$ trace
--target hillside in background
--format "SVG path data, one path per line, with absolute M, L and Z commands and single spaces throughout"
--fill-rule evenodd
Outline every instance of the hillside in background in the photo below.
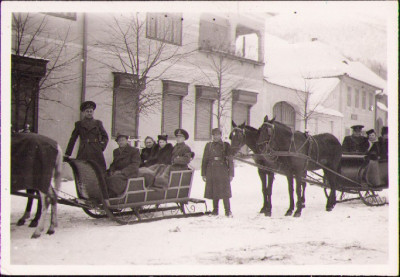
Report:
M 386 80 L 387 78 L 387 32 L 385 14 L 366 12 L 361 9 L 358 11 L 341 11 L 325 9 L 307 9 L 303 10 L 293 9 L 271 13 L 266 21 L 266 32 L 279 37 L 290 43 L 297 43 L 307 41 L 315 38 L 322 42 L 330 45 L 334 47 L 346 57 L 350 60 L 362 62 L 377 74 Z

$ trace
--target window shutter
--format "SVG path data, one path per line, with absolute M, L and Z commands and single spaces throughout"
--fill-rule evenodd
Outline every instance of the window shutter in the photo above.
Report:
M 174 137 L 174 133 L 175 129 L 180 128 L 181 114 L 181 97 L 176 95 L 170 94 L 165 94 L 164 96 L 163 109 L 163 129 L 162 131 L 166 133 L 170 138 Z
M 196 100 L 196 138 L 196 139 L 203 140 L 207 140 L 211 138 L 211 131 L 212 109 L 212 100 L 206 99 L 200 99 L 200 98 Z
M 136 100 L 137 96 L 133 91 L 125 88 L 120 88 L 115 90 L 114 95 L 114 120 L 113 136 L 116 136 L 118 133 L 125 134 L 132 137 L 136 137 L 137 133 L 137 122 L 136 118 L 137 106 Z

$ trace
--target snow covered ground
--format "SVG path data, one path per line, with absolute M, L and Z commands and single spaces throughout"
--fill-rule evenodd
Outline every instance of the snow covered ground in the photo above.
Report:
M 195 218 L 170 219 L 136 225 L 122 226 L 108 219 L 92 219 L 79 208 L 59 205 L 59 226 L 53 236 L 44 234 L 38 240 L 29 239 L 34 230 L 25 226 L 20 227 L 15 224 L 25 208 L 25 198 L 12 196 L 11 201 L 10 262 L 12 266 L 4 270 L 15 272 L 23 272 L 29 268 L 29 272 L 48 272 L 79 273 L 86 272 L 104 274 L 123 272 L 130 274 L 148 272 L 155 273 L 162 267 L 162 273 L 211 273 L 224 272 L 232 274 L 268 272 L 278 274 L 310 272 L 318 273 L 339 272 L 346 270 L 360 270 L 365 274 L 381 274 L 388 264 L 389 258 L 389 206 L 368 207 L 359 200 L 337 204 L 334 211 L 327 213 L 325 209 L 326 198 L 322 189 L 316 186 L 308 186 L 306 192 L 306 207 L 303 211 L 301 218 L 285 217 L 284 215 L 288 207 L 287 183 L 284 177 L 277 175 L 273 190 L 273 213 L 271 219 L 258 213 L 262 205 L 262 198 L 260 182 L 255 168 L 238 163 L 232 187 L 233 196 L 231 203 L 234 218 L 227 218 L 221 214 L 217 217 L 206 216 Z M 202 198 L 205 187 L 197 170 L 193 179 L 192 198 Z M 74 194 L 74 182 L 63 182 L 63 191 Z M 25 267 L 25 265 L 43 265 L 39 267 Z M 209 201 L 207 208 L 211 209 L 212 205 Z

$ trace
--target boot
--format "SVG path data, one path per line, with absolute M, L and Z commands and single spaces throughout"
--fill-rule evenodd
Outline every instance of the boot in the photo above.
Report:
M 211 215 L 216 216 L 218 215 L 218 209 L 219 199 L 214 199 L 213 202 L 213 212 L 212 210 Z
M 225 214 L 226 216 L 231 218 L 232 217 L 233 217 L 232 213 L 230 209 L 230 202 L 229 198 L 227 198 L 223 199 L 224 206 L 225 212 Z

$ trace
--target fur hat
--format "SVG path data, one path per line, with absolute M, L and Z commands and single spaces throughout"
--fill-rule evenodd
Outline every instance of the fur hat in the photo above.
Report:
M 118 142 L 119 138 L 124 137 L 125 137 L 128 141 L 129 137 L 128 135 L 121 134 L 117 134 L 115 141 Z
M 366 134 L 369 135 L 373 133 L 376 133 L 374 129 L 371 129 L 367 131 Z
M 82 112 L 89 108 L 92 108 L 94 110 L 96 109 L 96 105 L 95 102 L 91 101 L 86 101 L 81 104 L 80 109 Z
M 212 129 L 212 135 L 220 134 L 221 136 L 222 133 L 220 129 L 219 128 L 216 128 Z
M 162 140 L 167 141 L 168 137 L 168 135 L 158 135 L 158 141 Z

